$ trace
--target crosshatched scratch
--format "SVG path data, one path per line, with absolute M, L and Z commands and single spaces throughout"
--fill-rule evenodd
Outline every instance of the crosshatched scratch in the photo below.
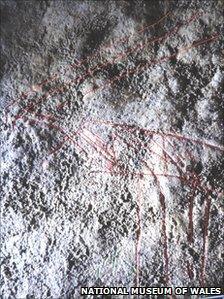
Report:
M 2 178 L 1 191 L 1 298 L 23 299 L 28 298 L 80 298 L 80 287 L 102 286 L 145 287 L 210 286 L 221 287 L 223 274 L 223 130 L 223 77 L 222 52 L 223 6 L 222 1 L 199 0 L 81 1 L 33 1 L 3 0 L 1 4 L 2 58 L 1 85 L 1 169 Z

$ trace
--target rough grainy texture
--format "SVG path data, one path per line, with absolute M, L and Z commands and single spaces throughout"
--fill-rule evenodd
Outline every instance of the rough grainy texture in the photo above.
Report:
M 223 53 L 223 1 L 216 0 L 168 1 L 163 0 L 129 1 L 1 0 L 1 244 L 1 298 L 23 299 L 28 298 L 80 298 L 79 291 L 80 286 L 201 286 L 223 286 L 223 170 L 224 166 L 223 151 Z

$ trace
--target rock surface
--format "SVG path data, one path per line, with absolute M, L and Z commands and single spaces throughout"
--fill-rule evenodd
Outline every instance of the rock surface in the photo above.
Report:
M 223 82 L 223 1 L 216 0 L 164 1 L 158 0 L 142 1 L 69 1 L 2 0 L 1 5 L 1 178 L 1 298 L 38 298 L 80 298 L 79 291 L 81 286 L 213 286 L 223 286 L 223 244 L 224 234 L 223 173 L 224 165 L 223 150 Z

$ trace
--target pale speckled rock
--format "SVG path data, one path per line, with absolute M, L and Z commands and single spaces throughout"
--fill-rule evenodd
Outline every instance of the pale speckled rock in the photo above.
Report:
M 6 299 L 80 298 L 79 291 L 80 286 L 135 286 L 138 279 L 141 286 L 190 286 L 194 285 L 223 286 L 223 149 L 223 37 L 223 2 L 218 0 L 142 1 L 65 1 L 3 0 L 1 4 L 1 116 L 1 298 Z M 187 49 L 203 38 L 208 38 L 215 34 L 220 35 L 214 41 Z M 156 25 L 142 31 L 144 27 L 157 21 L 168 11 L 172 12 Z M 169 36 L 156 42 L 149 41 L 169 32 Z M 178 24 L 180 28 L 175 32 L 169 31 Z M 195 20 L 189 21 L 194 13 L 199 13 Z M 120 78 L 111 84 L 113 79 L 121 74 Z M 126 125 L 116 127 L 112 122 Z

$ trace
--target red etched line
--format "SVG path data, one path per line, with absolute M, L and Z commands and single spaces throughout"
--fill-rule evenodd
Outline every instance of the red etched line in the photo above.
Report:
M 99 87 L 92 89 L 85 94 L 86 95 L 90 93 L 95 92 L 105 86 L 105 85 L 112 84 L 116 81 L 121 78 L 125 75 L 132 73 L 133 73 L 133 70 L 131 70 L 121 75 L 117 76 L 112 80 L 109 80 L 109 82 Z M 203 43 L 205 43 L 205 40 L 208 41 L 210 41 L 218 37 L 216 35 L 215 37 L 209 38 L 209 39 L 205 39 L 194 44 L 194 45 L 190 47 L 184 48 L 186 52 L 186 49 L 191 49 L 189 48 L 195 47 L 202 44 Z M 174 54 L 172 55 L 167 57 L 163 57 L 163 58 L 159 60 L 159 62 L 165 60 L 170 59 L 178 54 Z M 17 120 L 22 117 L 25 113 L 23 113 L 16 117 L 13 123 L 13 127 L 14 125 L 16 120 Z M 142 67 L 138 67 L 137 71 L 141 70 L 142 68 Z M 32 110 L 34 108 L 34 104 L 32 104 L 31 106 Z M 64 87 L 57 89 L 60 90 L 62 89 L 63 92 L 64 88 Z M 28 111 L 30 111 L 30 107 L 28 105 L 28 110 L 26 109 Z M 136 72 L 136 68 L 134 68 L 134 72 Z M 181 52 L 181 50 L 178 51 Z M 143 66 L 145 68 L 144 64 Z M 153 61 L 152 63 L 154 63 Z M 156 63 L 158 63 L 157 61 Z M 183 49 L 182 50 L 183 52 Z
M 135 47 L 128 50 L 119 54 L 114 58 L 112 62 L 107 62 L 103 64 L 99 65 L 101 64 L 96 65 L 95 67 L 88 71 L 86 73 L 83 77 L 79 78 L 81 80 L 85 79 L 89 75 L 93 76 L 95 72 L 95 71 L 104 69 L 106 67 L 109 65 L 111 65 L 116 62 L 117 59 L 122 59 L 128 56 L 130 53 L 135 52 L 139 50 L 141 50 L 148 45 L 152 43 L 157 42 L 161 40 L 165 39 L 171 35 L 177 33 L 180 28 L 184 25 L 188 25 L 190 22 L 194 20 L 194 18 L 189 18 L 191 19 L 182 24 L 179 24 L 179 23 L 170 30 L 165 33 L 164 35 L 155 37 L 144 43 L 140 43 L 136 46 Z
M 187 232 L 188 237 L 188 241 L 190 245 L 193 243 L 193 214 L 194 200 L 195 190 L 194 188 L 193 192 L 191 192 L 189 200 L 189 206 L 188 217 L 189 221 L 188 228 L 188 234 Z
M 14 106 L 22 100 L 27 98 L 30 95 L 39 91 L 40 88 L 46 84 L 53 81 L 53 80 L 58 78 L 58 75 L 53 75 L 53 76 L 49 78 L 44 80 L 37 85 L 38 88 L 36 90 L 36 88 L 32 90 L 28 90 L 27 92 L 23 92 L 20 96 L 20 97 L 14 100 L 12 100 L 12 102 L 8 104 L 5 108 L 7 115 L 9 112 L 9 108 Z
M 116 136 L 113 132 L 111 136 L 112 140 L 112 145 L 111 150 L 112 148 L 113 155 L 115 159 L 116 160 L 117 160 L 114 146 L 114 143 L 116 139 Z
M 111 135 L 112 145 L 111 144 L 110 149 L 112 153 L 112 155 L 114 159 L 114 164 L 111 165 L 109 169 L 110 171 L 114 166 L 118 165 L 117 155 L 116 154 L 114 144 L 115 140 L 117 140 L 116 136 L 117 137 L 115 133 L 114 135 L 113 131 Z
M 202 185 L 200 182 L 201 178 L 201 176 L 196 174 L 197 173 L 193 173 L 193 175 L 189 176 L 191 177 L 186 180 L 188 180 L 190 185 L 193 189 L 195 195 L 196 188 L 202 189 L 200 190 L 203 191 L 210 193 L 211 191 L 214 192 L 215 192 L 215 190 Z M 196 158 L 194 154 L 193 156 L 193 153 L 187 149 L 185 150 L 185 160 L 187 156 L 189 158 L 193 161 L 196 162 Z M 184 159 L 184 157 L 180 154 L 178 155 L 176 154 L 177 157 L 181 156 L 182 159 Z M 184 164 L 183 160 L 179 160 Z M 166 140 L 170 143 L 169 139 Z
M 89 75 L 92 76 L 93 76 L 95 71 L 100 70 L 102 70 L 109 65 L 113 64 L 116 60 L 117 59 L 125 58 L 126 57 L 132 52 L 138 50 L 136 49 L 141 49 L 145 47 L 146 45 L 152 43 L 150 42 L 154 42 L 165 39 L 167 37 L 173 33 L 177 32 L 177 30 L 182 26 L 178 24 L 170 31 L 165 34 L 165 35 L 151 39 L 150 41 L 142 45 L 143 44 L 140 44 L 133 49 L 130 49 L 130 50 L 120 54 L 115 57 L 117 58 L 114 58 L 113 62 L 107 62 L 103 64 L 99 65 L 98 65 L 92 69 L 87 71 L 84 75 L 81 76 L 76 78 L 76 79 L 69 82 L 70 83 L 77 83 L 81 81 L 86 79 Z
M 178 164 L 182 166 L 180 167 L 184 167 L 185 163 L 184 160 L 186 159 L 180 154 L 182 153 L 177 153 L 177 151 L 174 153 L 173 154 L 178 161 L 180 163 Z M 165 138 L 165 136 L 163 136 L 163 140 L 165 140 L 168 145 L 172 148 L 176 147 L 175 146 L 169 139 L 170 138 Z M 164 146 L 163 147 L 164 149 Z
M 202 186 L 200 183 L 200 176 L 194 174 L 193 178 L 192 176 L 189 177 L 186 173 L 185 175 L 182 169 L 177 163 L 170 155 L 166 150 L 167 155 L 171 161 L 184 176 L 184 182 L 191 185 L 191 179 L 196 180 L 197 178 L 197 187 L 203 191 L 208 192 L 212 191 L 210 190 L 212 189 L 205 187 L 207 186 Z M 133 147 L 133 144 L 136 144 L 136 141 L 134 140 L 132 140 L 132 144 L 128 143 L 127 141 L 123 139 L 123 137 L 117 134 L 117 136 L 123 140 L 129 147 Z M 154 152 L 162 161 L 164 158 L 165 157 L 161 156 L 155 152 Z M 137 143 L 138 147 L 141 143 L 142 146 L 142 143 L 138 142 Z M 145 163 L 147 164 L 143 159 L 141 162 Z M 122 128 L 124 129 L 123 125 Z M 135 150 L 137 150 L 136 147 Z M 145 144 L 144 147 L 145 149 Z M 151 148 L 150 150 L 152 151 Z M 141 130 L 143 130 L 142 128 Z M 108 126 L 108 123 L 107 124 Z M 111 123 L 110 124 L 111 126 Z M 151 134 L 152 136 L 152 133 Z
M 99 135 L 92 132 L 92 131 L 85 129 L 89 132 L 95 137 L 97 138 L 95 139 L 99 141 L 97 143 L 93 142 L 93 144 L 96 144 L 100 149 L 101 150 L 100 153 L 105 158 L 106 158 L 108 165 L 107 163 L 106 167 L 109 171 L 113 166 L 117 165 L 117 161 L 115 156 L 113 152 L 111 153 L 108 149 L 107 144 Z M 111 157 L 112 160 L 108 159 L 108 156 Z M 91 140 L 90 137 L 89 140 Z M 86 141 L 88 142 L 87 139 Z M 103 154 L 102 152 L 103 150 Z
M 204 254 L 203 259 L 205 256 Z M 204 241 L 204 243 L 205 243 L 205 242 Z M 206 247 L 206 246 L 205 245 L 205 247 Z
M 167 231 L 166 226 L 166 212 L 165 197 L 163 193 L 158 179 L 158 175 L 154 173 L 154 172 L 151 167 L 149 167 L 148 163 L 144 161 L 140 161 L 143 162 L 145 164 L 152 174 L 153 177 L 156 183 L 159 190 L 159 195 L 160 203 L 162 210 L 162 226 L 163 242 L 164 265 L 165 279 L 167 285 L 169 282 L 169 265 L 168 246 L 167 234 L 166 231 Z M 162 175 L 166 176 L 165 174 Z
M 196 189 L 197 188 L 199 183 L 199 179 L 194 175 L 193 174 L 192 181 L 191 183 L 189 179 L 189 185 L 190 185 L 192 189 L 190 193 L 189 200 L 188 220 L 188 227 L 187 238 L 190 246 L 192 246 L 194 239 L 194 231 L 193 218 L 194 200 Z M 187 264 L 187 269 L 188 275 L 190 279 L 193 279 L 194 275 L 193 268 L 193 264 L 188 259 Z
M 141 248 L 142 228 L 142 198 L 141 182 L 139 177 L 138 182 L 138 188 L 137 199 L 137 203 L 136 210 L 137 218 L 136 243 L 136 250 L 135 254 L 136 258 L 136 286 L 139 287 L 140 281 L 140 276 L 141 262 L 140 258 Z
M 97 135 L 86 129 L 89 132 L 94 136 L 98 137 L 98 138 L 95 138 L 99 141 L 95 144 L 97 144 L 97 146 L 109 156 L 112 158 L 114 158 L 112 154 L 107 150 L 107 143 L 104 141 Z M 92 141 L 89 136 L 83 135 L 85 136 L 90 140 Z M 96 143 L 93 140 L 94 144 Z M 99 137 L 100 139 L 98 139 Z
M 102 120 L 91 118 L 92 121 L 96 123 L 101 123 L 101 124 L 113 127 L 119 127 L 124 129 L 130 132 L 134 132 L 138 130 L 143 130 L 145 134 L 152 135 L 152 134 L 157 135 L 169 137 L 172 137 L 179 140 L 184 140 L 189 141 L 193 143 L 195 142 L 202 145 L 213 148 L 217 150 L 224 151 L 224 147 L 222 146 L 213 144 L 203 140 L 189 137 L 175 133 L 167 132 L 161 132 L 154 130 L 150 130 L 130 124 L 122 123 L 118 123 L 105 120 Z
M 146 26 L 137 31 L 137 33 L 141 33 L 154 26 L 157 25 L 166 18 L 167 18 L 168 15 L 172 15 L 172 13 L 171 12 L 167 12 L 164 16 L 154 23 Z M 196 13 L 192 15 L 192 16 L 188 21 L 188 22 L 192 22 L 193 21 L 203 13 Z M 87 61 L 95 56 L 97 56 L 97 53 L 94 53 L 94 54 L 86 59 L 81 60 L 78 65 L 78 66 L 81 65 Z M 129 37 L 130 39 L 129 35 L 128 37 L 123 38 L 119 40 L 116 42 L 116 46 L 117 46 L 119 42 L 125 42 L 129 41 Z M 111 48 L 111 44 L 110 42 L 107 46 L 103 46 L 103 48 Z M 100 48 L 100 51 L 102 51 L 102 48 Z M 76 64 L 73 66 L 77 66 Z
M 83 134 L 79 136 L 81 137 L 90 145 L 98 152 L 99 152 L 102 157 L 103 157 L 108 161 L 113 164 L 114 162 L 114 161 L 108 158 L 108 154 L 101 151 L 94 142 L 95 141 L 93 141 L 87 136 L 83 133 L 81 133 Z
M 218 35 L 216 35 L 209 38 L 200 40 L 192 45 L 190 46 L 179 49 L 178 53 L 173 54 L 168 56 L 165 56 L 158 60 L 154 60 L 149 63 L 141 63 L 136 67 L 125 72 L 120 75 L 117 76 L 112 79 L 108 80 L 107 82 L 102 85 L 97 87 L 98 88 L 93 88 L 86 92 L 85 95 L 85 96 L 96 92 L 100 90 L 106 86 L 111 85 L 118 80 L 120 80 L 126 76 L 128 76 L 134 73 L 138 73 L 147 67 L 168 61 L 169 60 L 176 57 L 178 54 L 187 52 L 189 50 L 193 48 L 208 42 L 215 41 L 213 40 L 217 39 Z
M 88 56 L 88 57 L 81 60 L 79 62 L 78 67 L 79 65 L 80 66 L 87 62 L 94 57 L 95 57 L 99 54 L 98 52 L 102 51 L 103 48 L 104 50 L 108 48 L 111 49 L 111 42 L 107 44 L 109 45 L 105 45 L 99 49 L 100 50 L 96 52 L 91 55 Z M 141 33 L 145 31 L 145 30 L 150 28 L 158 24 L 163 20 L 169 15 L 172 13 L 170 12 L 169 12 L 164 15 L 164 16 L 154 23 L 146 26 L 138 31 L 137 32 Z M 116 42 L 116 46 L 119 44 L 117 43 L 121 43 L 129 40 L 130 36 L 123 38 L 117 40 Z M 70 65 L 76 67 L 78 66 L 75 63 L 74 65 Z
M 205 269 L 207 254 L 208 234 L 209 214 L 211 202 L 212 201 L 209 197 L 206 203 L 205 214 L 204 230 L 203 237 L 203 254 L 202 258 L 201 275 L 201 280 L 202 284 L 205 279 Z M 192 194 L 192 202 L 190 199 L 189 208 L 189 220 L 188 235 L 188 239 L 190 243 L 193 243 L 193 217 L 192 219 L 193 213 L 193 198 L 194 196 Z M 203 190 L 205 190 L 205 188 L 201 185 L 199 180 L 196 180 L 197 176 L 194 175 L 192 179 L 192 176 L 191 178 L 195 187 L 194 191 L 197 187 Z M 193 271 L 192 266 L 188 261 L 187 265 L 188 273 L 190 278 L 193 277 Z M 168 255 L 167 257 L 166 253 L 168 249 L 165 245 L 164 252 L 165 263 L 166 267 L 165 268 L 167 272 L 167 265 L 168 265 L 167 261 Z M 161 206 L 163 207 L 163 211 L 165 211 L 164 207 L 163 202 L 165 203 L 165 198 L 161 195 L 160 198 Z M 187 180 L 186 181 L 186 177 L 183 177 L 184 181 L 190 183 L 189 179 Z M 163 231 L 165 230 L 164 223 L 163 221 Z M 141 175 L 147 175 L 149 174 L 145 174 L 141 173 Z M 125 172 L 130 174 L 132 172 Z M 139 173 L 136 175 L 140 175 Z M 192 182 L 190 185 L 192 186 Z M 158 176 L 158 174 L 155 175 Z M 166 241 L 166 236 L 165 239 Z
M 181 172 L 183 172 L 182 168 L 181 167 L 168 152 L 168 151 L 164 149 L 161 145 L 152 138 L 152 140 L 150 140 L 165 152 L 167 156 L 173 164 L 174 165 L 175 165 L 177 169 Z
M 193 191 L 191 191 L 189 199 L 188 219 L 188 228 L 187 237 L 190 247 L 193 243 L 193 238 L 194 234 L 193 232 L 194 228 L 193 221 L 193 212 L 194 204 L 195 188 L 194 183 L 193 181 L 192 188 L 193 186 Z M 188 275 L 190 279 L 193 279 L 193 264 L 188 259 L 187 264 L 187 269 Z
M 206 199 L 206 204 L 204 214 L 204 220 L 203 239 L 203 252 L 201 264 L 200 283 L 200 284 L 203 288 L 205 286 L 206 272 L 206 266 L 208 250 L 208 233 L 209 223 L 211 204 L 211 197 L 208 195 Z
M 172 12 L 167 12 L 164 16 L 155 23 L 154 23 L 150 25 L 145 26 L 141 29 L 138 31 L 136 31 L 140 33 L 144 32 L 144 31 L 149 29 L 150 28 L 155 26 L 156 25 L 157 25 L 169 15 L 172 15 Z
M 205 214 L 205 223 L 204 227 L 203 244 L 203 254 L 202 258 L 201 277 L 201 282 L 204 283 L 206 259 L 207 255 L 206 250 L 207 250 L 208 236 L 208 223 L 209 219 L 210 201 L 207 201 L 206 205 Z M 193 242 L 193 204 L 195 189 L 197 187 L 204 189 L 201 185 L 197 178 L 196 174 L 192 179 L 193 179 L 193 183 L 188 182 L 193 188 L 193 194 L 191 194 L 189 202 L 189 221 L 188 232 L 187 234 L 189 243 L 192 244 Z M 193 265 L 189 263 L 189 261 L 188 260 L 187 265 L 187 266 L 189 277 L 191 280 L 193 277 Z M 166 272 L 168 269 L 168 262 L 167 257 L 168 259 L 167 252 L 166 243 L 165 241 L 164 254 L 165 262 L 166 268 L 165 266 Z M 163 196 L 160 196 L 160 201 L 162 206 L 164 200 Z M 174 162 L 173 158 L 168 154 L 169 158 Z M 164 223 L 163 221 L 163 231 L 165 230 Z M 187 182 L 186 177 L 184 179 L 186 183 Z M 180 168 L 181 172 L 183 171 Z M 163 209 L 165 212 L 164 208 Z M 166 236 L 165 239 L 166 241 Z
M 124 143 L 128 145 L 130 147 L 135 148 L 133 149 L 138 150 L 138 148 L 137 148 L 132 145 L 134 144 L 142 146 L 143 144 L 143 148 L 150 151 L 150 153 L 152 153 L 159 157 L 161 159 L 159 160 L 164 160 L 167 164 L 167 159 L 164 158 L 164 156 L 162 156 L 156 152 L 151 149 L 150 147 L 150 150 L 146 144 L 140 141 L 139 142 L 135 140 L 131 139 L 132 144 L 131 144 L 125 140 L 122 136 L 117 134 L 118 137 L 122 139 Z M 177 169 L 183 173 L 182 169 L 180 167 L 174 159 L 169 155 L 167 151 L 163 150 L 170 159 L 173 164 L 174 165 L 178 168 Z M 143 160 L 140 161 L 142 162 L 147 164 L 147 162 Z M 153 141 L 157 144 L 153 139 L 152 140 Z M 149 154 L 148 151 L 147 154 Z
M 211 202 L 211 197 L 207 194 L 204 216 L 203 240 L 203 253 L 201 261 L 201 265 L 200 282 L 201 286 L 205 286 L 205 281 L 206 265 L 208 246 L 208 231 L 210 214 Z M 188 234 L 188 239 L 190 246 L 193 242 L 193 202 L 196 189 L 197 188 L 201 189 L 201 191 L 205 191 L 209 193 L 210 194 L 212 190 L 208 188 L 203 187 L 200 181 L 200 177 L 195 174 L 193 174 L 193 178 L 192 176 L 188 181 L 188 182 L 193 181 L 189 184 L 193 189 L 189 202 L 189 211 L 188 215 L 189 219 Z M 187 265 L 187 267 L 190 280 L 191 279 L 193 278 L 193 266 L 188 260 Z
M 70 141 L 72 140 L 74 144 L 74 142 L 72 138 L 71 140 L 67 134 L 66 132 L 65 138 L 64 136 L 63 140 L 57 148 L 58 149 L 53 149 L 49 154 L 49 155 L 54 154 L 60 150 L 64 145 L 66 142 L 66 141 L 70 139 Z M 73 132 L 70 133 L 71 137 L 76 137 L 79 133 L 84 121 L 84 119 L 81 119 L 83 120 L 79 123 L 81 124 L 79 125 L 77 130 Z M 79 144 L 79 148 L 82 148 L 82 149 L 88 157 L 88 155 L 87 153 Z M 77 141 L 76 143 L 78 144 Z
M 188 24 L 193 20 L 201 14 L 194 14 L 190 19 L 188 22 L 185 23 Z M 45 85 L 47 83 L 45 82 L 53 81 L 51 80 L 52 79 L 43 81 Z M 165 37 L 159 37 L 159 39 L 166 37 L 167 35 L 163 36 Z M 180 27 L 180 25 L 178 25 L 173 28 L 177 27 Z M 169 37 L 170 33 L 170 32 L 166 33 L 168 34 Z M 53 78 L 58 76 L 56 75 L 54 76 L 53 77 Z M 89 75 L 89 70 L 88 73 Z
M 117 131 L 116 137 L 117 137 L 129 147 L 134 149 L 135 151 L 138 150 L 139 150 L 139 146 L 143 145 L 142 144 L 141 142 L 137 142 L 137 148 L 133 146 L 135 145 L 132 144 L 136 144 L 136 140 L 132 140 L 131 139 L 132 143 L 131 145 L 128 141 L 125 140 L 123 136 L 119 135 Z M 179 177 L 179 176 L 167 174 L 166 176 L 166 174 L 162 174 L 163 176 L 176 177 L 180 178 Z M 148 167 L 148 165 L 146 161 L 142 159 L 140 161 L 143 163 Z M 164 158 L 155 152 L 153 153 L 157 154 L 161 159 Z M 153 152 L 152 150 L 147 147 L 147 150 L 150 150 L 150 153 Z M 127 156 L 132 158 L 132 156 L 128 154 L 129 155 Z M 145 144 L 144 147 L 145 149 Z
M 83 76 L 79 77 L 75 80 L 75 83 L 82 81 L 90 76 L 93 76 L 96 71 L 98 70 L 102 70 L 112 64 L 116 63 L 116 60 L 125 58 L 131 53 L 142 49 L 147 45 L 148 45 L 153 42 L 157 42 L 164 39 L 170 35 L 174 32 L 176 32 L 178 31 L 173 29 L 173 31 L 169 32 L 163 36 L 158 37 L 150 39 L 147 43 L 142 44 L 138 44 L 135 48 L 132 48 L 127 51 L 123 52 L 119 54 L 110 62 L 106 62 L 103 64 L 96 65 L 93 69 L 87 71 Z M 176 26 L 173 28 L 178 27 L 179 30 L 179 27 L 181 26 Z
M 166 208 L 165 197 L 162 191 L 159 180 L 157 176 L 152 169 L 148 166 L 148 168 L 152 174 L 157 186 L 159 192 L 159 196 L 160 204 L 162 211 L 162 228 L 163 244 L 163 248 L 164 264 L 164 268 L 165 282 L 167 286 L 169 283 L 170 278 L 169 277 L 169 263 L 168 244 L 167 234 L 166 221 Z
M 174 133 L 176 134 L 170 133 L 166 133 L 167 136 L 176 138 L 177 139 L 193 142 L 198 144 L 213 148 L 217 150 L 224 151 L 224 147 L 222 146 L 217 145 L 209 143 L 200 139 L 199 139 L 188 137 L 181 135 Z
M 182 25 L 178 24 L 174 27 L 174 28 L 165 34 L 165 35 L 151 39 L 150 41 L 144 44 L 140 44 L 136 47 L 133 49 L 131 49 L 127 52 L 119 54 L 116 58 L 122 58 L 126 57 L 129 53 L 138 50 L 136 49 L 141 49 L 145 47 L 146 45 L 152 43 L 150 42 L 154 42 L 165 39 L 167 37 L 173 33 L 173 32 L 176 33 Z M 89 76 L 89 75 L 93 75 L 94 71 L 98 70 L 102 69 L 109 65 L 113 63 L 116 59 L 115 58 L 113 62 L 108 62 L 104 64 L 98 66 L 97 69 L 95 66 L 95 70 L 94 69 L 86 72 L 85 74 L 80 77 L 76 78 L 76 79 L 69 82 L 70 83 L 77 83 L 81 81 L 79 80 L 83 80 Z M 188 25 L 194 18 L 191 18 L 190 21 L 189 21 L 184 24 Z M 33 106 L 32 104 L 32 108 L 34 108 Z M 115 82 L 117 80 L 116 78 Z M 94 90 L 95 92 L 95 87 Z M 197 13 L 196 15 L 198 15 Z M 195 16 L 194 14 L 193 16 Z M 19 118 L 21 118 L 20 116 Z
M 36 91 L 34 90 L 29 90 L 25 93 L 23 92 L 20 97 L 14 100 L 6 106 L 6 112 L 8 115 L 9 109 L 9 108 L 15 105 L 21 101 L 21 97 L 22 98 L 26 97 Z M 57 73 L 49 78 L 44 80 L 37 85 L 38 87 L 38 89 L 45 85 L 46 84 L 55 81 L 58 77 Z M 149 25 L 144 28 L 144 30 L 141 29 L 139 32 L 142 32 L 147 29 L 154 26 L 159 23 L 170 14 L 172 13 L 168 12 L 161 18 L 156 22 L 153 24 Z M 78 65 L 76 63 L 75 67 L 79 66 L 79 67 L 83 65 L 84 63 L 88 61 L 95 56 L 97 56 L 95 52 L 93 55 L 90 55 L 86 58 L 80 61 Z M 75 64 L 71 64 L 71 67 L 75 66 L 73 65 Z M 121 42 L 122 40 L 122 39 L 120 40 Z M 119 40 L 117 41 L 118 43 L 119 41 Z M 102 50 L 101 48 L 100 51 Z
M 157 187 L 159 190 L 159 195 L 160 203 L 162 210 L 162 229 L 163 239 L 164 259 L 164 265 L 165 279 L 167 285 L 169 282 L 169 268 L 168 270 L 169 263 L 168 248 L 168 244 L 166 229 L 166 213 L 165 196 L 164 196 L 161 188 L 160 183 L 157 176 L 152 169 L 148 164 L 147 162 L 143 161 L 147 166 L 147 167 L 151 173 L 156 183 Z M 129 145 L 133 148 L 135 147 L 133 145 Z M 128 156 L 130 156 L 129 154 Z
M 168 169 L 168 167 L 167 156 L 165 151 L 166 145 L 166 141 L 164 136 L 162 136 L 162 140 L 163 146 L 162 144 L 163 150 L 163 156 L 164 162 L 165 160 L 164 167 L 165 171 L 169 170 Z
M 75 145 L 83 151 L 88 157 L 88 153 L 75 141 L 74 140 L 71 136 L 76 137 L 79 131 L 79 129 L 73 133 L 69 137 L 69 133 L 66 132 L 66 130 L 56 125 L 51 123 L 47 123 L 44 121 L 43 121 L 36 119 L 32 119 L 30 120 L 36 123 L 42 124 L 52 129 L 55 129 L 56 131 L 61 133 L 64 137 L 64 142 L 63 144 L 68 140 L 72 141 Z M 56 150 L 54 148 L 53 150 L 53 154 L 55 154 Z M 58 149 L 59 150 L 61 147 Z
M 145 144 L 144 142 L 138 141 L 133 139 L 131 140 L 132 144 L 126 141 L 121 135 L 117 134 L 118 137 L 128 146 L 134 148 L 132 149 L 138 150 L 138 148 L 134 147 L 133 146 L 134 143 L 136 146 L 142 146 L 144 150 L 145 149 L 150 151 L 150 154 L 154 154 L 158 157 L 159 157 L 160 160 L 164 160 L 165 162 L 165 160 L 164 156 L 162 156 L 156 152 L 154 151 L 146 145 Z M 144 163 L 147 163 L 144 160 L 140 160 Z M 149 154 L 148 151 L 147 154 Z
M 190 245 L 192 245 L 194 240 L 194 233 L 193 228 L 194 230 L 193 223 L 193 217 L 194 199 L 196 191 L 197 188 L 204 189 L 200 181 L 200 176 L 198 176 L 195 174 L 193 172 L 190 178 L 188 178 L 189 185 L 191 188 L 191 190 L 189 200 L 189 204 L 188 217 L 189 221 L 188 226 L 188 241 Z
M 38 102 L 29 104 L 26 108 L 23 108 L 21 113 L 16 115 L 12 124 L 15 125 L 16 121 L 24 117 L 27 112 L 33 112 L 33 111 L 42 101 L 47 100 L 51 96 L 58 93 L 59 92 L 64 90 L 66 88 L 64 87 L 60 87 L 56 89 L 55 89 L 49 93 L 48 93 L 45 95 L 44 95 L 38 99 Z
M 18 99 L 16 100 L 14 100 L 5 107 L 6 114 L 8 115 L 9 111 L 10 111 L 9 108 L 15 106 L 19 101 L 27 98 L 27 95 L 23 92 L 22 92 L 20 97 L 18 101 Z
M 169 153 L 156 142 L 155 141 L 153 138 L 152 141 L 157 144 L 160 148 L 166 152 L 167 156 L 171 162 L 175 165 L 180 172 L 185 175 L 186 180 L 185 182 L 188 183 L 189 178 L 187 178 L 187 177 L 184 173 L 182 169 Z M 142 146 L 143 144 L 143 148 L 146 148 L 145 144 L 141 143 L 143 142 L 138 142 L 135 140 L 131 139 L 132 144 L 131 144 L 125 140 L 122 136 L 117 134 L 117 136 L 121 139 L 122 139 L 124 143 L 128 145 L 128 146 L 133 148 L 133 143 L 134 144 L 137 144 L 137 146 L 141 145 Z M 164 157 L 162 156 L 150 149 L 150 152 L 154 153 L 156 155 L 162 160 L 164 160 Z M 200 186 L 201 189 L 208 191 L 210 191 L 211 190 L 204 186 Z M 200 180 L 200 176 L 197 176 L 195 175 L 193 176 L 199 180 Z M 155 133 L 156 134 L 154 131 L 149 132 L 151 133 L 150 136 Z M 123 125 L 122 128 L 123 129 L 125 129 Z M 134 148 L 136 150 L 138 150 L 138 148 Z M 145 163 L 147 162 L 143 161 L 141 162 Z M 144 129 L 140 129 L 143 130 L 144 132 Z M 120 127 L 119 125 L 118 127 Z M 162 136 L 164 136 L 163 134 Z M 108 123 L 107 124 L 108 126 Z M 111 123 L 110 124 L 111 126 Z M 138 129 L 139 131 L 139 128 Z
M 91 173 L 105 173 L 113 175 L 123 176 L 126 175 L 130 175 L 138 177 L 148 176 L 152 176 L 152 174 L 150 173 L 141 172 L 127 171 L 112 171 L 108 169 L 108 171 L 100 170 L 91 171 Z M 180 180 L 186 181 L 186 178 L 184 177 L 179 176 L 170 174 L 160 173 L 156 173 L 154 174 L 158 177 L 167 177 L 172 179 L 173 178 Z
M 209 192 L 212 190 L 206 187 L 201 185 L 200 183 L 200 179 L 201 179 L 200 175 L 196 175 L 194 172 L 194 175 L 189 177 L 189 179 L 186 174 L 186 181 L 187 182 L 193 179 L 193 181 L 198 185 L 195 185 L 195 189 L 197 187 L 204 191 Z M 184 173 L 182 169 L 173 159 L 168 152 L 166 152 L 168 157 L 173 161 L 174 161 L 174 162 L 176 166 L 179 170 L 180 172 L 184 174 Z M 159 146 L 161 146 L 158 143 L 156 144 Z
M 65 135 L 65 137 L 64 139 L 57 148 L 52 150 L 49 154 L 49 155 L 54 154 L 60 150 L 65 143 L 66 141 L 70 139 L 74 144 L 74 140 L 65 132 L 65 130 L 55 125 L 46 124 L 45 122 L 46 126 L 47 125 L 54 128 L 54 129 L 58 129 L 59 131 Z M 80 132 L 80 128 L 83 124 L 83 121 L 82 121 L 79 127 L 75 132 L 69 134 L 72 136 L 76 136 L 79 135 L 79 136 L 84 138 L 85 139 L 87 143 L 94 147 L 94 148 L 98 150 L 97 147 L 93 141 L 87 136 L 86 137 L 92 142 L 90 142 L 85 138 L 81 135 L 80 136 L 79 130 Z M 112 162 L 114 161 L 108 160 L 104 153 L 103 155 L 108 161 Z M 82 148 L 82 149 L 87 155 L 87 152 Z M 107 153 L 113 158 L 115 157 L 111 156 L 109 152 L 107 152 Z M 77 142 L 76 144 L 78 145 Z
M 107 148 L 107 142 L 101 138 L 98 134 L 94 133 L 88 129 L 85 129 L 92 134 L 96 139 L 98 142 L 98 143 L 102 150 L 103 150 L 109 154 L 110 156 L 114 158 L 114 155 L 110 153 L 108 149 Z
M 159 192 L 160 204 L 162 208 L 162 231 L 164 240 L 163 243 L 164 250 L 165 272 L 165 281 L 167 285 L 169 282 L 169 264 L 168 247 L 167 233 L 166 222 L 166 210 L 165 197 L 161 191 L 161 188 L 158 189 L 160 190 Z
M 16 122 L 17 121 L 25 116 L 26 112 L 30 112 L 34 109 L 35 105 L 36 104 L 32 103 L 28 105 L 28 107 L 22 109 L 23 111 L 23 112 L 16 115 L 12 123 L 13 126 L 13 128 Z M 42 100 L 46 97 L 48 96 L 47 94 L 44 98 L 43 96 L 39 99 Z

